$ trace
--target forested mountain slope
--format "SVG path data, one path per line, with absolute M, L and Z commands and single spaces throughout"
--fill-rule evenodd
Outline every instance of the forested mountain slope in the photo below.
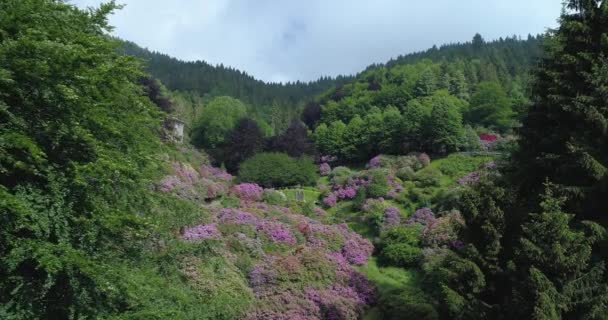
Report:
M 480 35 L 476 35 L 471 42 L 444 46 L 423 52 L 400 57 L 383 65 L 375 65 L 358 75 L 354 81 L 329 91 L 314 104 L 308 105 L 303 112 L 302 119 L 315 133 L 318 148 L 322 153 L 335 155 L 347 161 L 364 161 L 379 153 L 400 154 L 415 151 L 439 153 L 471 149 L 471 142 L 466 139 L 482 132 L 508 133 L 519 124 L 519 120 L 528 105 L 527 90 L 531 71 L 542 54 L 543 37 L 529 37 L 525 40 L 510 37 L 486 43 Z
M 296 106 L 303 101 L 309 100 L 335 85 L 348 81 L 353 78 L 348 76 L 328 77 L 322 77 L 318 80 L 309 82 L 267 83 L 257 79 L 243 71 L 221 65 L 214 66 L 204 61 L 183 61 L 158 52 L 154 52 L 140 47 L 132 42 L 125 41 L 122 48 L 124 53 L 142 58 L 146 61 L 146 69 L 153 76 L 161 81 L 170 90 L 195 92 L 201 96 L 231 96 L 253 106 L 269 106 L 274 102 L 284 105 Z

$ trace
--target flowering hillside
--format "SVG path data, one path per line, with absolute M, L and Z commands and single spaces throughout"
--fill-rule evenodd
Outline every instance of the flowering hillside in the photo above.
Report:
M 179 230 L 179 238 L 185 244 L 192 247 L 211 247 L 237 269 L 231 276 L 241 278 L 236 282 L 247 284 L 239 289 L 244 300 L 251 299 L 241 316 L 246 319 L 358 319 L 365 309 L 375 301 L 375 287 L 354 267 L 364 265 L 374 250 L 371 242 L 349 229 L 345 224 L 328 225 L 303 215 L 301 206 L 269 204 L 263 201 L 264 194 L 278 191 L 266 190 L 254 183 L 233 184 L 233 178 L 222 170 L 207 166 L 197 168 L 185 163 L 174 162 L 172 166 L 172 173 L 160 180 L 158 191 L 201 205 L 208 214 L 197 223 L 184 226 Z M 206 257 L 193 249 L 190 257 L 186 258 L 181 271 L 194 288 L 202 282 L 210 281 L 200 269 Z M 325 214 L 322 208 L 314 207 L 313 214 Z

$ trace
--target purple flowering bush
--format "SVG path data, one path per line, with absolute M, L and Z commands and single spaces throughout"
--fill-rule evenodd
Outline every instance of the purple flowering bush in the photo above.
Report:
M 287 226 L 282 223 L 278 222 L 270 221 L 262 221 L 257 225 L 257 229 L 263 233 L 273 242 L 281 242 L 293 245 L 297 243 L 295 238 Z
M 440 217 L 425 225 L 421 235 L 421 241 L 424 246 L 431 247 L 439 247 L 443 246 L 460 247 L 464 245 L 458 240 L 458 234 L 464 225 L 464 220 L 459 211 L 454 210 L 447 213 L 445 213 Z
M 366 168 L 372 169 L 381 168 L 382 166 L 383 159 L 381 155 L 378 155 L 369 160 L 369 161 L 366 166 Z
M 258 201 L 262 200 L 263 192 L 264 194 L 264 189 L 258 185 L 254 183 L 243 183 L 236 185 L 231 188 L 231 193 L 233 194 L 242 200 L 249 201 Z
M 199 171 L 195 170 L 191 165 L 179 162 L 175 162 L 172 166 L 173 174 L 165 176 L 159 183 L 159 191 L 166 193 L 172 193 L 183 199 L 198 201 L 206 199 L 214 199 L 227 193 L 233 178 L 231 175 L 220 169 L 205 166 L 201 167 Z
M 383 229 L 389 229 L 396 226 L 400 225 L 401 221 L 401 213 L 399 209 L 394 207 L 387 207 L 384 213 L 384 220 Z
M 210 239 L 218 239 L 222 236 L 215 224 L 211 224 L 209 225 L 200 225 L 189 228 L 185 228 L 182 235 L 182 238 L 187 241 L 194 241 Z
M 332 193 L 323 199 L 323 203 L 328 207 L 335 207 L 337 204 L 337 198 L 335 194 Z
M 475 185 L 479 182 L 482 175 L 479 171 L 474 171 L 462 177 L 457 180 L 458 185 L 462 187 Z
M 328 163 L 324 162 L 319 165 L 319 171 L 321 176 L 328 176 L 331 172 L 331 167 Z
M 434 223 L 436 220 L 435 215 L 431 209 L 427 207 L 416 210 L 415 212 L 412 216 L 407 219 L 405 223 L 409 225 L 416 224 L 420 224 L 425 226 Z
M 423 168 L 428 166 L 431 162 L 431 160 L 427 153 L 422 153 L 418 155 L 418 159 L 420 163 Z

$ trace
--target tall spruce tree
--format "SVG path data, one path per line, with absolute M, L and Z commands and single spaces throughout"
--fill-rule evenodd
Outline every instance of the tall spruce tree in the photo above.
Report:
M 515 158 L 519 168 L 523 191 L 528 194 L 540 194 L 546 178 L 557 184 L 562 192 L 568 195 L 567 209 L 583 218 L 590 218 L 608 221 L 608 202 L 604 198 L 608 193 L 608 11 L 608 2 L 597 0 L 569 0 L 560 20 L 560 26 L 547 41 L 547 52 L 536 73 L 536 80 L 533 86 L 532 106 L 524 120 L 521 132 L 520 151 Z

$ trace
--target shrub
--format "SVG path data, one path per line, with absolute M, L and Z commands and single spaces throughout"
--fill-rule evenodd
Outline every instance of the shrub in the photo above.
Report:
M 353 173 L 349 168 L 341 166 L 337 167 L 335 167 L 331 172 L 329 177 L 334 185 L 343 185 L 347 183 L 349 178 L 353 175 Z
M 379 249 L 380 247 L 379 257 L 380 261 L 384 264 L 399 266 L 404 267 L 409 267 L 415 265 L 420 259 L 422 255 L 422 251 L 419 245 L 420 241 L 421 227 L 417 225 L 412 226 L 398 226 L 390 229 L 383 233 L 380 240 Z
M 282 192 L 277 190 L 271 189 L 265 189 L 264 192 L 263 196 L 263 200 L 269 204 L 274 205 L 284 205 L 287 200 L 287 199 L 286 195 Z
M 383 226 L 386 230 L 387 229 L 398 226 L 401 222 L 401 213 L 399 209 L 395 207 L 389 207 L 385 210 L 384 215 L 384 222 Z
M 242 183 L 232 187 L 231 192 L 239 198 L 243 200 L 250 201 L 257 201 L 261 200 L 264 190 L 258 185 L 254 183 Z
M 361 210 L 366 201 L 367 195 L 366 189 L 364 188 L 359 188 L 359 189 L 356 196 L 353 200 L 353 201 L 352 205 L 354 210 Z
M 418 159 L 420 163 L 423 168 L 428 166 L 429 164 L 430 166 L 431 161 L 430 157 L 425 153 L 421 153 L 418 157 Z
M 392 265 L 404 267 L 408 267 L 415 266 L 421 258 L 422 252 L 421 248 L 405 243 L 395 243 L 386 246 L 382 249 L 381 254 L 381 258 L 384 263 Z
M 375 198 L 385 197 L 391 189 L 388 179 L 388 173 L 384 170 L 369 170 L 369 177 L 371 182 L 367 189 L 367 193 L 368 197 Z
M 440 185 L 442 175 L 440 171 L 434 168 L 427 168 L 416 173 L 415 177 L 415 181 L 417 181 L 420 187 L 436 187 Z
M 415 171 L 410 167 L 404 167 L 402 168 L 401 168 L 397 171 L 396 176 L 400 179 L 404 181 L 410 181 L 415 179 L 416 175 Z
M 265 187 L 283 187 L 297 185 L 314 185 L 318 177 L 317 168 L 310 158 L 305 157 L 298 159 L 292 158 L 285 154 L 279 153 L 260 153 L 242 163 L 239 172 L 239 180 L 243 182 L 252 182 L 257 183 Z
M 321 163 L 319 166 L 319 171 L 322 176 L 328 176 L 331 172 L 331 166 L 327 163 Z

